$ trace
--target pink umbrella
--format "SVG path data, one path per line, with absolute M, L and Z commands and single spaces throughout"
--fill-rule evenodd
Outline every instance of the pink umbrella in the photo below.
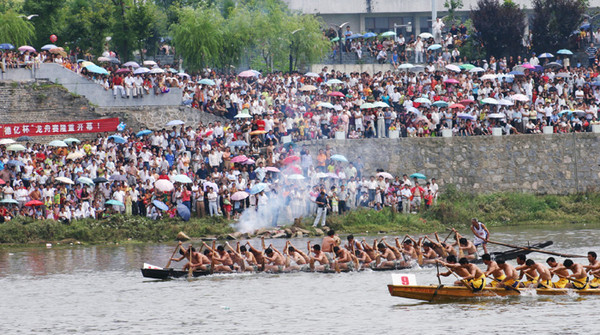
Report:
M 242 72 L 237 76 L 244 77 L 252 77 L 256 76 L 256 73 L 254 71 L 250 70 L 247 70 Z
M 255 161 L 251 159 L 248 159 L 245 161 L 241 163 L 245 165 L 250 165 L 255 164 Z
M 168 180 L 164 179 L 159 179 L 161 180 L 156 181 L 154 185 L 159 191 L 164 192 L 169 192 L 173 191 L 174 187 L 172 182 Z
M 266 167 L 266 171 L 272 172 L 276 172 L 277 173 L 281 171 L 278 168 L 274 167 Z
M 249 196 L 249 193 L 242 191 L 237 191 L 239 192 L 236 192 L 231 196 L 231 200 L 235 201 L 239 201 L 245 199 Z
M 240 156 L 236 156 L 230 161 L 233 163 L 241 163 L 247 161 L 248 159 L 249 158 L 244 155 L 238 155 Z
M 18 48 L 19 51 L 24 52 L 28 51 L 31 52 L 35 52 L 36 50 L 36 49 L 30 46 L 24 45 L 26 46 L 22 46 Z
M 125 68 L 121 68 L 116 71 L 117 74 L 122 73 L 126 73 L 132 71 L 129 69 Z
M 471 103 L 474 103 L 475 101 L 471 99 L 463 99 L 465 100 L 461 100 L 460 103 L 464 105 L 467 105 Z
M 535 66 L 532 65 L 528 63 L 526 63 L 520 66 L 524 67 L 523 68 L 532 70 L 535 69 Z
M 300 157 L 296 156 L 289 156 L 282 161 L 284 165 L 290 164 L 296 161 L 300 161 Z
M 302 173 L 301 169 L 296 166 L 289 166 L 285 169 L 284 173 L 289 174 L 300 174 Z
M 464 109 L 465 107 L 464 105 L 460 104 L 453 104 L 448 107 L 452 109 L 456 108 L 459 109 Z
M 328 93 L 329 96 L 344 97 L 345 97 L 344 94 L 338 91 L 336 91 Z
M 459 82 L 459 81 L 453 78 L 452 78 L 445 80 L 444 83 L 451 84 L 458 84 Z

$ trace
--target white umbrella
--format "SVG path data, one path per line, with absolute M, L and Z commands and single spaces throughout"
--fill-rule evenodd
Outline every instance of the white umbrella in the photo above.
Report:
M 435 37 L 430 33 L 426 32 L 419 34 L 419 38 L 420 37 L 423 39 L 427 39 Z
M 95 185 L 92 179 L 91 179 L 87 177 L 79 177 L 77 180 L 78 184 L 79 183 L 85 184 L 93 186 Z
M 488 118 L 496 118 L 500 119 L 505 117 L 505 115 L 501 113 L 492 113 L 488 115 Z
M 498 77 L 494 74 L 486 74 L 484 75 L 479 79 L 484 80 L 494 80 Z
M 394 179 L 394 178 L 390 173 L 384 172 L 379 172 L 378 174 L 377 172 L 377 177 L 382 177 L 386 179 Z
M 150 72 L 150 69 L 149 69 L 145 67 L 141 67 L 137 69 L 132 72 L 137 75 L 138 74 L 144 74 Z
M 401 69 L 410 69 L 414 67 L 414 65 L 407 63 L 406 63 L 399 65 L 398 68 Z
M 515 94 L 509 97 L 515 101 L 528 102 L 529 100 L 530 99 L 526 96 L 522 94 Z
M 318 77 L 320 76 L 316 73 L 312 72 L 307 72 L 305 75 L 305 76 L 310 77 Z
M 84 157 L 84 154 L 83 154 L 79 152 L 72 152 L 67 155 L 66 159 L 69 159 L 74 160 L 79 159 Z
M 331 79 L 326 82 L 327 86 L 328 85 L 343 84 L 343 82 L 337 79 Z
M 0 145 L 7 145 L 12 144 L 17 142 L 11 139 L 1 139 L 0 141 Z
M 461 71 L 460 67 L 454 64 L 449 64 L 445 66 L 445 68 L 451 71 L 457 72 L 461 72 Z
M 68 145 L 63 141 L 59 140 L 55 140 L 53 141 L 52 141 L 48 144 L 49 146 L 62 147 L 67 147 Z
M 498 101 L 496 99 L 492 98 L 486 98 L 481 101 L 484 104 L 488 104 L 497 105 L 498 103 Z
M 55 180 L 61 182 L 61 183 L 70 184 L 74 184 L 74 183 L 70 178 L 64 177 L 59 177 L 55 178 Z
M 469 72 L 472 73 L 484 72 L 485 70 L 483 68 L 479 67 L 475 67 L 471 69 L 470 68 Z
M 515 104 L 511 101 L 506 99 L 500 99 L 497 104 L 499 105 L 506 106 L 511 106 Z
M 166 72 L 163 69 L 159 68 L 153 68 L 148 72 L 151 74 L 160 74 Z
M 159 179 L 161 180 L 156 181 L 154 185 L 159 191 L 164 192 L 168 192 L 173 191 L 174 187 L 172 182 L 168 180 L 164 179 Z
M 171 120 L 173 121 L 169 121 L 166 125 L 167 126 L 175 126 L 184 124 L 186 122 L 179 120 Z
M 143 62 L 143 65 L 148 66 L 154 66 L 158 64 L 154 61 L 150 60 L 147 60 Z
M 306 178 L 302 175 L 298 174 L 295 174 L 288 176 L 288 179 L 293 180 L 303 180 Z

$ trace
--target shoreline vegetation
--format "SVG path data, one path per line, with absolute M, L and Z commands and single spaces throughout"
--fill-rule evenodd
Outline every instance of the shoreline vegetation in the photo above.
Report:
M 433 207 L 416 214 L 405 215 L 386 208 L 380 211 L 369 209 L 358 209 L 343 215 L 327 215 L 327 227 L 334 229 L 340 234 L 422 234 L 437 231 L 443 236 L 447 228 L 467 229 L 471 218 L 476 217 L 489 227 L 531 225 L 555 225 L 581 223 L 598 223 L 600 215 L 600 193 L 586 193 L 570 195 L 537 195 L 522 193 L 498 193 L 474 195 L 456 191 L 451 184 Z M 192 218 L 188 223 L 175 218 L 153 221 L 144 217 L 115 215 L 101 220 L 84 219 L 67 224 L 54 221 L 34 221 L 29 218 L 18 218 L 0 225 L 0 246 L 27 245 L 43 245 L 50 243 L 62 245 L 74 243 L 93 244 L 105 244 L 125 242 L 159 242 L 174 241 L 178 232 L 183 231 L 193 239 L 211 238 L 222 239 L 240 239 L 264 236 L 268 238 L 280 238 L 318 236 L 323 235 L 324 230 L 312 228 L 313 217 L 305 217 L 288 226 L 277 228 L 272 227 L 260 229 L 252 233 L 237 233 L 232 226 L 233 222 L 220 217 Z

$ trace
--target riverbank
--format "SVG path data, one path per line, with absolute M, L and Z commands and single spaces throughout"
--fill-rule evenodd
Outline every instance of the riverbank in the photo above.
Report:
M 520 193 L 497 193 L 485 195 L 475 195 L 458 192 L 449 186 L 436 205 L 417 214 L 406 215 L 386 209 L 379 211 L 368 209 L 361 209 L 349 212 L 344 215 L 328 215 L 326 225 L 341 234 L 419 234 L 437 231 L 441 232 L 451 227 L 467 230 L 471 218 L 475 217 L 490 227 L 525 225 L 556 225 L 580 223 L 600 223 L 600 193 L 591 193 L 561 196 L 557 195 L 536 195 Z M 66 224 L 54 221 L 34 221 L 30 219 L 17 219 L 0 225 L 0 244 L 7 245 L 56 243 L 68 244 L 76 242 L 98 244 L 129 241 L 148 242 L 173 241 L 179 231 L 183 231 L 193 239 L 209 238 L 249 238 L 266 234 L 268 229 L 247 234 L 234 233 L 233 222 L 220 217 L 207 217 L 184 222 L 178 219 L 166 219 L 159 221 L 154 221 L 141 217 L 129 217 L 117 215 L 101 220 L 86 219 Z M 280 228 L 277 233 L 272 230 L 268 233 L 268 237 L 321 236 L 323 231 L 312 228 L 312 217 L 307 217 L 294 225 Z

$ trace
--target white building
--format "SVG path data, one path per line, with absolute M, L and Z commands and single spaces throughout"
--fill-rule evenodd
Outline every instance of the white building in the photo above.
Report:
M 326 23 L 338 26 L 348 21 L 354 33 L 370 32 L 379 33 L 394 30 L 394 25 L 411 25 L 412 33 L 431 32 L 431 23 L 432 15 L 443 16 L 447 15 L 447 10 L 444 6 L 445 0 L 331 0 L 327 1 L 321 0 L 284 0 L 292 10 L 297 10 L 307 14 L 316 14 L 322 17 Z M 463 8 L 457 12 L 457 16 L 467 19 L 471 8 L 477 7 L 477 0 L 463 0 Z M 513 0 L 520 6 L 531 10 L 533 1 L 529 0 Z M 589 0 L 589 8 L 600 8 L 600 0 Z M 396 32 L 406 34 L 406 27 L 399 27 Z

